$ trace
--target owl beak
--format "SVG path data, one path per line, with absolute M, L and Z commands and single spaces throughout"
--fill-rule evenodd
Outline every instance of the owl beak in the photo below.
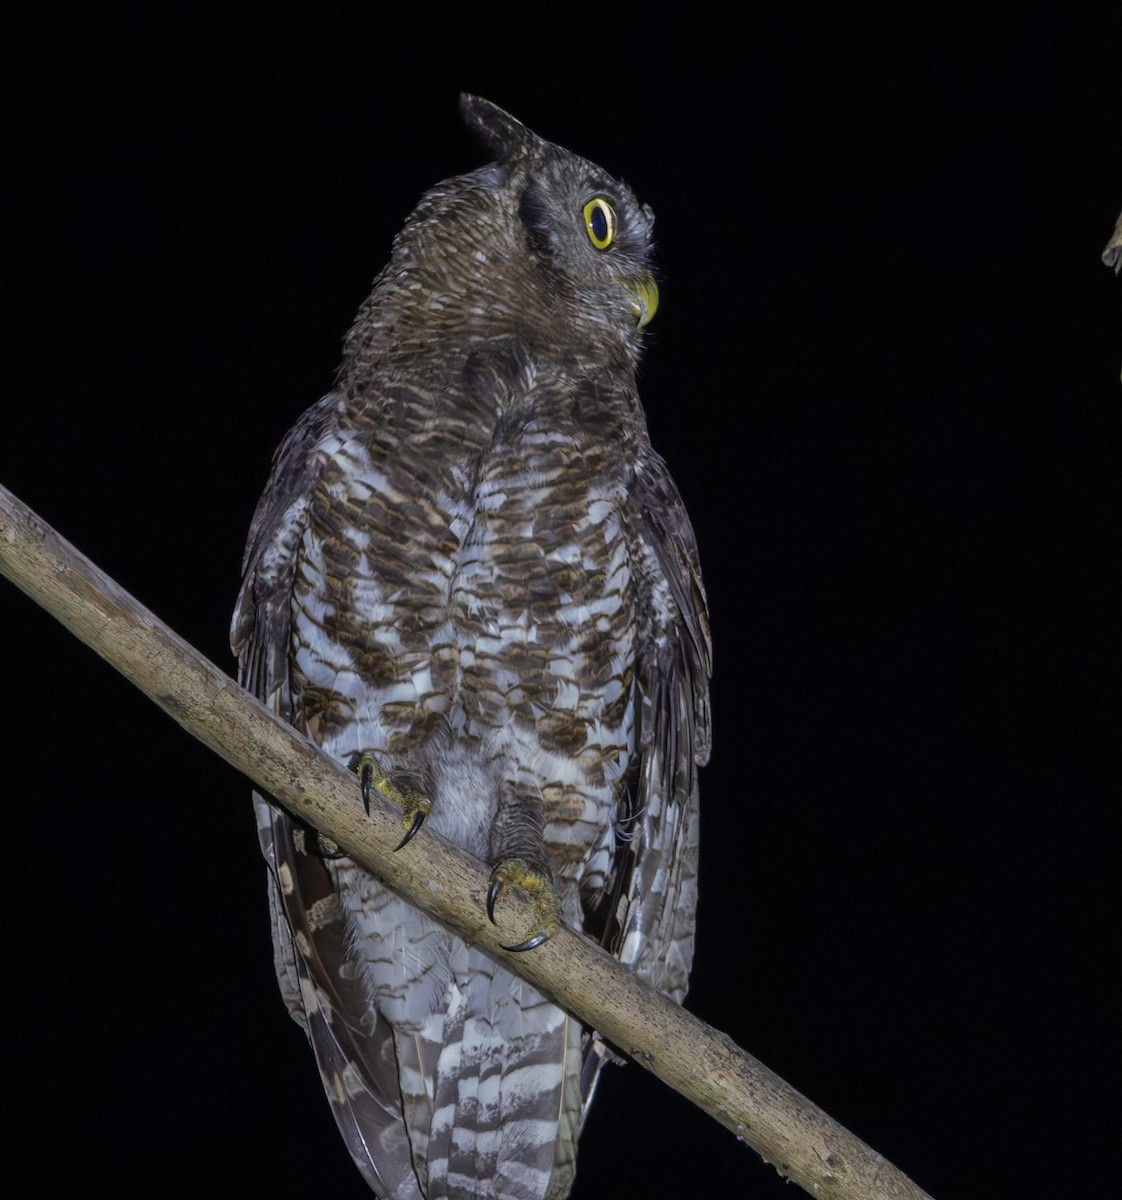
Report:
M 631 309 L 637 320 L 638 327 L 642 328 L 651 320 L 657 311 L 659 299 L 658 287 L 651 275 L 646 275 L 628 291 Z

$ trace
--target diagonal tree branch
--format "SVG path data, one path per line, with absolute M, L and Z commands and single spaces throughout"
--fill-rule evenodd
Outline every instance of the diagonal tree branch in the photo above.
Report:
M 811 1194 L 837 1200 L 930 1200 L 926 1192 L 724 1035 L 673 1004 L 588 940 L 565 929 L 532 953 L 512 955 L 501 950 L 531 918 L 525 901 L 505 897 L 497 928 L 485 919 L 486 870 L 483 865 L 427 830 L 399 853 L 392 852 L 401 835 L 398 812 L 374 806 L 368 819 L 357 802 L 356 778 L 317 750 L 177 636 L 0 485 L 0 571 L 125 676 L 187 730 L 292 811 L 327 834 L 387 885 L 510 967 L 699 1106 Z

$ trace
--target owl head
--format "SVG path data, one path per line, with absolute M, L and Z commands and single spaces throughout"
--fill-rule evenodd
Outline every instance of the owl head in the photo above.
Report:
M 461 110 L 465 120 L 495 156 L 506 185 L 519 193 L 518 214 L 531 249 L 539 257 L 544 268 L 570 273 L 578 290 L 603 284 L 607 289 L 606 302 L 610 308 L 619 294 L 623 297 L 633 325 L 640 329 L 654 316 L 659 296 L 650 268 L 653 213 L 648 205 L 640 205 L 629 188 L 594 164 L 539 137 L 501 108 L 477 96 L 461 95 Z
M 393 333 L 392 344 L 416 353 L 419 335 L 441 340 L 513 335 L 569 356 L 608 361 L 637 360 L 644 328 L 657 308 L 658 292 L 651 269 L 653 213 L 625 185 L 594 164 L 534 134 L 511 115 L 486 100 L 466 94 L 461 97 L 461 114 L 495 158 L 489 165 L 437 185 L 424 196 L 395 240 L 393 255 L 352 334 L 364 326 L 363 342 L 370 346 L 377 329 Z

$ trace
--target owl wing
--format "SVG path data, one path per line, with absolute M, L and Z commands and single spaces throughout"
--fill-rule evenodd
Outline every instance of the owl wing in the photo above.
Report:
M 345 924 L 332 867 L 319 851 L 315 833 L 254 792 L 259 837 L 268 868 L 275 967 L 282 995 L 291 1015 L 308 1033 L 338 1125 L 355 1161 L 377 1194 L 400 1200 L 421 1200 L 404 1126 L 391 1026 L 378 1016 L 359 980 L 346 968 Z M 296 725 L 288 671 L 292 640 L 292 595 L 312 490 L 327 458 L 319 448 L 336 424 L 338 399 L 330 394 L 306 412 L 279 446 L 267 484 L 252 521 L 243 566 L 243 579 L 231 627 L 231 645 L 239 660 L 239 681 L 275 712 Z
M 698 846 L 698 767 L 708 761 L 711 731 L 708 688 L 711 669 L 711 644 L 707 607 L 693 531 L 680 496 L 662 459 L 650 449 L 637 460 L 631 496 L 639 575 L 647 590 L 644 634 L 637 669 L 639 771 L 630 816 L 621 839 L 615 878 L 621 959 L 665 994 L 680 1002 L 685 996 L 693 950 Z
M 239 661 L 239 681 L 259 699 L 290 722 L 293 716 L 288 664 L 291 641 L 291 600 L 300 544 L 304 531 L 312 486 L 323 468 L 323 460 L 314 453 L 317 445 L 335 423 L 337 410 L 336 398 L 328 394 L 310 408 L 290 430 L 274 455 L 271 473 L 252 519 L 242 566 L 242 582 L 231 625 L 231 646 Z

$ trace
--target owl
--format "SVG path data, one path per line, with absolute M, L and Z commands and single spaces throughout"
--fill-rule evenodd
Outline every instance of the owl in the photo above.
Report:
M 336 384 L 284 438 L 251 525 L 231 637 L 242 683 L 320 748 L 356 773 L 356 805 L 379 796 L 401 808 L 402 853 L 422 855 L 432 830 L 489 865 L 488 914 L 514 889 L 531 897 L 532 920 L 511 950 L 529 954 L 562 925 L 587 934 L 673 999 L 683 999 L 692 956 L 698 844 L 698 768 L 709 756 L 710 633 L 694 535 L 667 467 L 651 446 L 634 379 L 646 325 L 656 310 L 651 210 L 601 168 L 539 137 L 489 101 L 464 95 L 461 114 L 495 161 L 433 187 L 408 219 L 347 336 Z M 343 1139 L 374 1193 L 388 1200 L 453 1197 L 561 1198 L 570 1194 L 579 1132 L 609 1049 L 596 1034 L 491 958 L 403 901 L 333 845 L 264 797 L 254 799 L 268 869 L 277 977 L 292 1016 L 306 1029 Z

